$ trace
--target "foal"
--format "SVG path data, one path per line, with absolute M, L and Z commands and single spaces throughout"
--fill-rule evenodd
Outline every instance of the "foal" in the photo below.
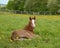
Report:
M 36 18 L 35 17 L 31 18 L 30 16 L 29 21 L 29 23 L 27 24 L 23 30 L 17 30 L 12 33 L 11 40 L 15 40 L 24 39 L 30 39 L 34 37 L 35 35 L 33 31 L 33 30 L 35 27 L 35 22 Z

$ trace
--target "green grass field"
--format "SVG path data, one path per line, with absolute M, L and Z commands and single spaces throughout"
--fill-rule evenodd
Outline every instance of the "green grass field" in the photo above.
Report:
M 0 48 L 60 48 L 60 14 L 59 16 L 57 15 L 51 15 L 53 16 L 49 15 L 44 16 L 42 15 L 36 15 L 36 26 L 34 30 L 35 34 L 40 35 L 38 37 L 34 38 L 31 40 L 17 41 L 12 42 L 10 39 L 10 38 L 12 31 L 19 29 L 23 29 L 24 27 L 28 22 L 28 20 L 29 16 L 33 16 L 34 15 L 29 15 L 15 14 L 1 14 L 0 17 Z

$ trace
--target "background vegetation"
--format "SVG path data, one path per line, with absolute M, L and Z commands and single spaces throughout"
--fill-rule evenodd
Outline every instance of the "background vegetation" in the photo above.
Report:
M 44 12 L 49 11 L 53 13 L 56 12 L 60 13 L 60 0 L 9 0 L 7 7 L 8 9 L 13 10 L 28 11 L 36 11 L 34 12 L 42 11 L 40 12 L 46 11 Z

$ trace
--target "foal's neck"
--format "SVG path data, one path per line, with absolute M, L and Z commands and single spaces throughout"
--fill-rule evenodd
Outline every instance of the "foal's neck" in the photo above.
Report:
M 33 29 L 29 23 L 27 26 L 26 25 L 24 29 L 29 31 L 33 32 Z

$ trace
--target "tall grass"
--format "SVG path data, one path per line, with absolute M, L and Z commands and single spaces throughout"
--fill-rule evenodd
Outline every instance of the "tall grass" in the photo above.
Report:
M 24 41 L 14 41 L 14 42 L 11 41 L 10 38 L 11 37 L 11 34 L 14 30 L 23 29 L 25 25 L 28 23 L 29 20 L 29 16 L 31 16 L 31 15 L 21 15 L 21 14 L 2 14 L 0 15 L 0 48 L 60 48 L 60 16 L 54 15 L 53 16 L 48 16 L 48 15 L 44 16 L 43 15 L 42 16 L 41 15 L 36 15 L 36 28 L 34 29 L 35 34 L 39 35 L 38 37 L 32 39 L 32 40 L 24 40 Z M 32 16 L 33 16 L 33 15 Z

